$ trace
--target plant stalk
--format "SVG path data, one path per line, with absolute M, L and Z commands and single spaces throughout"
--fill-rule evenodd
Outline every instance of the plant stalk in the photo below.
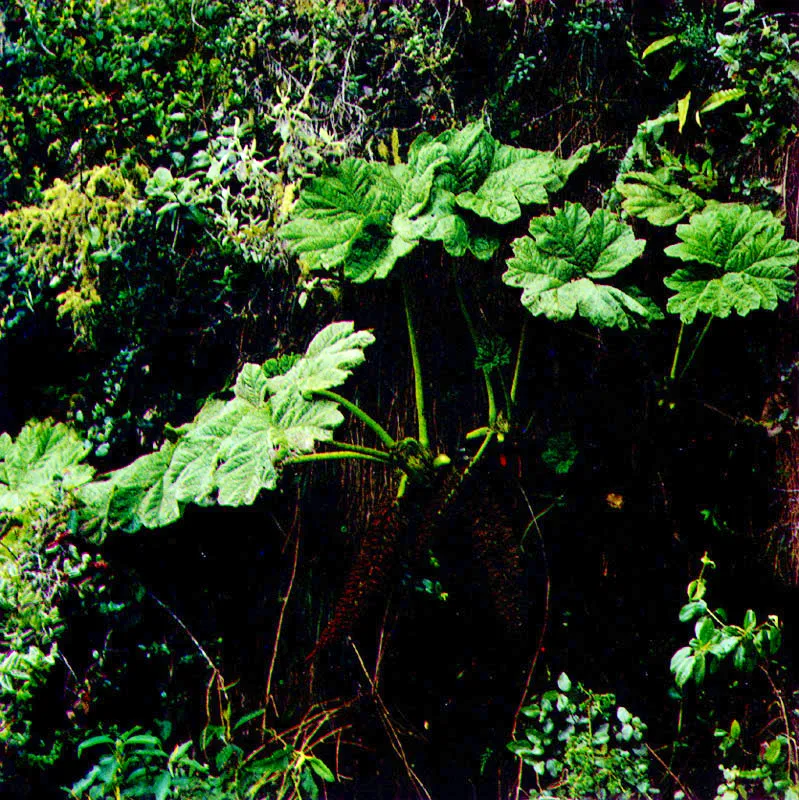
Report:
M 379 458 L 369 454 L 345 450 L 343 451 L 335 451 L 315 453 L 295 456 L 285 459 L 282 463 L 294 465 L 299 464 L 326 461 L 346 460 L 350 459 L 357 460 L 365 460 L 385 464 L 389 464 L 391 460 L 387 456 Z
M 692 351 L 680 373 L 679 378 L 681 380 L 685 373 L 687 371 L 703 340 L 708 331 L 713 319 L 710 315 L 703 329 L 694 346 Z
M 669 376 L 669 380 L 673 382 L 676 378 L 677 374 L 677 367 L 683 338 L 685 330 L 685 323 L 681 322 L 676 346 Z
M 510 392 L 510 403 L 515 406 L 520 378 L 521 369 L 521 365 L 526 345 L 529 320 L 529 316 L 525 316 L 521 331 Z M 512 415 L 512 408 L 509 407 L 508 411 L 509 417 Z
M 402 289 L 412 363 L 418 426 L 418 441 L 424 448 L 429 448 L 430 444 L 425 409 L 424 386 L 416 335 L 411 308 L 410 295 L 407 278 L 402 278 Z
M 326 390 L 316 390 L 311 393 L 315 396 L 333 401 L 341 405 L 348 411 L 359 419 L 376 434 L 382 443 L 388 448 L 392 448 L 397 444 L 390 435 L 380 424 L 364 411 L 353 403 L 337 393 Z
M 350 443 L 348 442 L 334 442 L 339 449 L 350 452 L 371 455 L 382 460 L 390 458 L 390 455 L 384 451 L 378 449 Z
M 453 263 L 452 271 L 452 275 L 457 301 L 468 330 L 477 352 L 479 342 L 476 328 L 466 305 L 464 294 L 457 277 L 457 273 Z M 488 408 L 488 425 L 493 426 L 497 417 L 497 412 L 495 396 L 493 386 L 489 372 L 482 369 L 486 389 Z

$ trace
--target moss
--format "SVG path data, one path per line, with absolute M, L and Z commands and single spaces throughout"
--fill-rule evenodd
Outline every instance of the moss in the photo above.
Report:
M 0 217 L 10 232 L 14 245 L 43 285 L 64 289 L 58 296 L 59 316 L 68 318 L 72 324 L 76 343 L 92 345 L 97 308 L 102 304 L 101 283 L 101 265 L 124 245 L 124 237 L 142 203 L 139 187 L 147 171 L 141 168 L 136 182 L 116 168 L 107 165 L 96 167 L 68 182 L 58 179 L 43 193 L 41 204 L 35 205 L 18 205 Z

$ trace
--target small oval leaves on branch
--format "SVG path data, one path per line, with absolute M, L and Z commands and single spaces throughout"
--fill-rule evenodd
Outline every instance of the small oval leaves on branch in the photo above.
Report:
M 170 436 L 158 452 L 142 456 L 131 464 L 81 488 L 76 495 L 83 504 L 83 517 L 94 538 L 102 539 L 109 530 L 137 531 L 140 527 L 154 528 L 168 525 L 180 517 L 186 504 L 239 506 L 253 503 L 262 489 L 275 489 L 283 461 L 291 456 L 313 452 L 317 442 L 333 440 L 333 431 L 344 420 L 336 402 L 312 398 L 312 392 L 339 386 L 364 359 L 363 349 L 375 340 L 369 331 L 354 331 L 353 322 L 338 322 L 327 326 L 314 337 L 304 354 L 293 360 L 284 375 L 254 364 L 245 364 L 236 381 L 232 400 L 209 399 L 192 422 L 170 430 Z
M 535 316 L 543 315 L 554 321 L 569 320 L 578 314 L 599 327 L 617 327 L 623 330 L 661 318 L 662 314 L 653 301 L 642 295 L 636 287 L 619 287 L 606 283 L 639 257 L 644 250 L 645 242 L 635 238 L 632 229 L 607 210 L 601 209 L 590 215 L 580 204 L 566 203 L 562 209 L 556 209 L 554 215 L 535 218 L 529 223 L 530 237 L 522 237 L 511 242 L 515 256 L 507 261 L 508 269 L 501 278 L 507 285 L 523 289 L 521 303 Z
M 691 217 L 689 223 L 677 226 L 677 235 L 683 242 L 665 248 L 665 254 L 689 263 L 664 280 L 665 285 L 678 293 L 668 300 L 667 312 L 678 314 L 684 323 L 691 324 L 699 311 L 722 319 L 734 311 L 743 316 L 756 309 L 774 310 L 780 300 L 788 300 L 792 297 L 796 280 L 793 268 L 799 261 L 799 242 L 784 239 L 784 226 L 772 213 L 740 204 L 710 203 L 705 210 Z

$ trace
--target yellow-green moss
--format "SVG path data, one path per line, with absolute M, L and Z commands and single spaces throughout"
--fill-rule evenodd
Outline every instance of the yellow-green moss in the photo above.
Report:
M 3 215 L 2 220 L 9 230 L 15 245 L 42 282 L 64 290 L 58 295 L 59 317 L 67 317 L 73 326 L 76 342 L 92 344 L 97 309 L 102 302 L 100 287 L 100 265 L 94 256 L 114 249 L 124 241 L 124 236 L 142 202 L 139 186 L 146 177 L 146 171 L 143 167 L 136 183 L 117 169 L 107 165 L 96 167 L 78 176 L 69 183 L 56 179 L 51 187 L 44 191 L 40 205 L 17 206 Z

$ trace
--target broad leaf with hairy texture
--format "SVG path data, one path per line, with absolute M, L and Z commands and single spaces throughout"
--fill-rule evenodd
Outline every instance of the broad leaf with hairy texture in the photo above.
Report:
M 50 419 L 43 421 L 32 421 L 27 423 L 14 441 L 7 433 L 0 435 L 0 512 L 12 512 L 30 505 L 47 505 L 54 502 L 59 490 L 71 490 L 91 480 L 94 473 L 92 467 L 81 463 L 90 450 L 75 431 L 61 423 L 56 424 Z
M 519 218 L 523 205 L 548 203 L 549 193 L 559 190 L 574 170 L 588 159 L 596 145 L 584 146 L 568 159 L 557 158 L 554 154 L 498 144 L 481 123 L 472 123 L 461 129 L 447 131 L 434 138 L 429 134 L 419 135 L 409 149 L 408 163 L 390 166 L 354 158 L 347 159 L 324 176 L 310 182 L 294 209 L 291 221 L 279 229 L 279 234 L 310 270 L 340 271 L 343 277 L 355 283 L 387 277 L 399 259 L 409 254 L 421 240 L 440 241 L 448 253 L 458 258 L 468 252 L 483 260 L 492 257 L 500 240 L 471 214 L 495 224 L 504 224 Z
M 631 264 L 644 251 L 645 241 L 635 239 L 631 228 L 607 210 L 598 210 L 592 216 L 579 204 L 568 203 L 553 215 L 532 219 L 529 228 L 532 237 L 522 237 L 512 242 L 514 257 L 508 260 L 508 269 L 502 279 L 507 285 L 522 288 L 522 304 L 534 315 L 542 315 L 555 321 L 566 320 L 578 315 L 601 327 L 618 327 L 622 329 L 663 317 L 654 303 L 633 287 L 617 287 L 603 283 Z
M 331 271 L 343 266 L 344 276 L 356 282 L 362 282 L 374 277 L 385 277 L 391 270 L 396 260 L 411 250 L 414 244 L 397 237 L 391 232 L 391 222 L 402 200 L 402 187 L 387 165 L 351 158 L 345 160 L 327 175 L 312 181 L 302 193 L 294 210 L 294 219 L 280 229 L 281 235 L 303 259 L 311 270 Z
M 756 309 L 774 310 L 780 300 L 789 300 L 793 295 L 796 278 L 793 267 L 799 262 L 799 243 L 784 238 L 784 226 L 772 213 L 740 204 L 711 203 L 703 212 L 691 217 L 689 223 L 677 226 L 677 234 L 682 242 L 665 249 L 667 255 L 689 262 L 664 280 L 666 286 L 678 293 L 668 300 L 667 310 L 678 315 L 684 323 L 691 324 L 699 312 L 722 318 L 734 311 L 743 316 Z
M 666 167 L 652 173 L 644 172 L 628 172 L 621 177 L 616 186 L 620 194 L 625 198 L 621 206 L 632 216 L 645 219 L 655 226 L 669 226 L 675 224 L 688 215 L 703 208 L 705 203 L 701 197 L 675 183 L 672 178 L 672 172 Z
M 568 160 L 559 159 L 552 153 L 499 145 L 494 152 L 490 170 L 484 182 L 473 191 L 461 191 L 456 198 L 457 204 L 479 216 L 488 218 L 499 224 L 506 224 L 521 217 L 521 205 L 548 203 L 548 193 L 561 190 L 569 176 L 577 167 L 584 163 L 595 149 L 595 145 L 584 146 Z
M 157 453 L 146 455 L 127 466 L 81 488 L 77 493 L 88 530 L 100 539 L 110 530 L 134 531 L 141 527 L 157 528 L 178 520 L 187 504 L 239 506 L 253 503 L 262 490 L 276 488 L 282 461 L 294 455 L 313 452 L 317 442 L 330 440 L 343 419 L 337 403 L 311 397 L 314 391 L 336 387 L 345 381 L 353 369 L 364 361 L 363 349 L 375 340 L 369 331 L 355 331 L 352 321 L 330 324 L 316 335 L 303 355 L 291 358 L 284 374 L 274 374 L 274 359 L 264 366 L 246 363 L 237 377 L 231 400 L 208 400 L 194 420 L 178 428 L 167 428 L 167 441 Z

